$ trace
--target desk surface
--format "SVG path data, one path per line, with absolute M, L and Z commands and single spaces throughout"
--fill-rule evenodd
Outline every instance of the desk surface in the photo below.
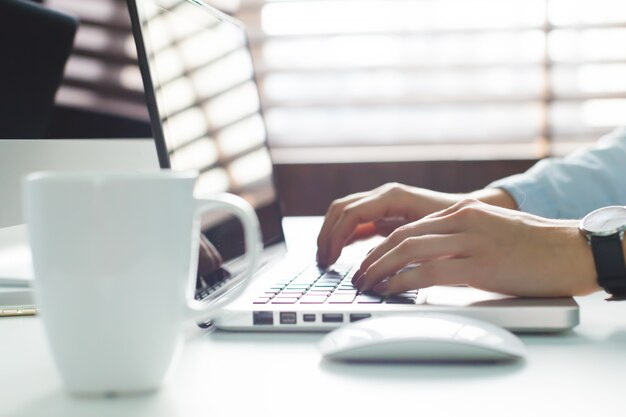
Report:
M 283 334 L 207 332 L 190 325 L 186 327 L 186 343 L 181 360 L 162 389 L 151 395 L 90 400 L 70 397 L 64 392 L 45 339 L 40 319 L 36 317 L 0 318 L 0 416 L 48 417 L 103 416 L 305 416 L 372 415 L 511 416 L 547 415 L 604 416 L 624 416 L 621 401 L 626 384 L 626 302 L 605 302 L 602 293 L 577 299 L 581 306 L 581 324 L 571 332 L 558 335 L 529 335 L 521 337 L 528 348 L 528 359 L 522 363 L 490 365 L 354 365 L 323 362 L 316 346 L 323 334 Z M 286 219 L 287 238 L 297 236 L 302 240 L 290 240 L 289 244 L 302 245 L 306 238 L 305 230 L 314 235 L 318 223 L 307 220 Z

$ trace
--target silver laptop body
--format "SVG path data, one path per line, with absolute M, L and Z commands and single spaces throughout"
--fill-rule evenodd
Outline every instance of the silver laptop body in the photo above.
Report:
M 374 295 L 357 293 L 350 283 L 355 267 L 375 242 L 363 242 L 350 246 L 334 268 L 323 272 L 314 265 L 315 249 L 312 243 L 307 249 L 286 248 L 278 197 L 274 186 L 272 166 L 248 40 L 241 24 L 198 0 L 129 0 L 129 7 L 160 164 L 162 168 L 181 170 L 197 169 L 200 173 L 196 191 L 198 195 L 226 191 L 240 194 L 255 207 L 261 222 L 265 248 L 264 265 L 241 297 L 223 309 L 213 322 L 217 327 L 231 330 L 326 331 L 352 321 L 391 314 L 442 312 L 466 315 L 485 320 L 517 332 L 554 332 L 572 328 L 579 323 L 579 308 L 573 298 L 534 299 L 509 297 L 465 287 L 434 287 L 383 299 Z M 220 252 L 226 263 L 215 277 L 199 280 L 196 297 L 209 302 L 228 291 L 229 279 L 241 270 L 238 260 L 243 251 L 241 231 L 231 218 L 222 222 L 204 221 L 204 233 Z M 304 220 L 296 223 L 296 234 L 306 236 L 313 244 L 319 223 L 307 228 Z

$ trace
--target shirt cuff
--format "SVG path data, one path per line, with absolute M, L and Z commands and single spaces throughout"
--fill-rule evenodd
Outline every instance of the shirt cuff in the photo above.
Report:
M 550 195 L 549 189 L 542 181 L 536 181 L 533 177 L 526 174 L 518 174 L 495 181 L 485 187 L 488 188 L 497 188 L 502 189 L 509 193 L 515 201 L 519 210 L 532 214 L 548 218 L 557 218 L 558 214 L 553 200 Z

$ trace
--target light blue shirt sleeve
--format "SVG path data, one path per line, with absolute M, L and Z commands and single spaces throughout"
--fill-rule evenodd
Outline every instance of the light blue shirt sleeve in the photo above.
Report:
M 577 219 L 598 208 L 611 205 L 619 205 L 626 206 L 626 128 L 620 128 L 602 138 L 592 147 L 578 151 L 564 158 L 549 158 L 540 161 L 523 174 L 514 175 L 491 183 L 487 188 L 502 188 L 513 196 L 520 210 L 548 218 Z

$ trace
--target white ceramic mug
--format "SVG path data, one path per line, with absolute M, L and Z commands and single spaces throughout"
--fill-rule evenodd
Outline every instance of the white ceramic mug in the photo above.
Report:
M 194 299 L 201 213 L 214 210 L 226 210 L 236 215 L 243 225 L 247 260 L 245 283 L 256 269 L 261 248 L 260 227 L 253 208 L 240 198 L 229 194 L 215 195 L 206 200 L 192 198 L 197 172 L 46 172 L 30 174 L 24 181 L 24 205 L 35 273 L 36 299 L 54 357 L 66 387 L 73 393 L 93 394 L 130 393 L 152 390 L 161 384 L 180 347 L 182 325 L 185 317 L 206 322 L 220 303 L 206 305 Z M 223 300 L 231 299 L 243 290 L 242 283 Z

